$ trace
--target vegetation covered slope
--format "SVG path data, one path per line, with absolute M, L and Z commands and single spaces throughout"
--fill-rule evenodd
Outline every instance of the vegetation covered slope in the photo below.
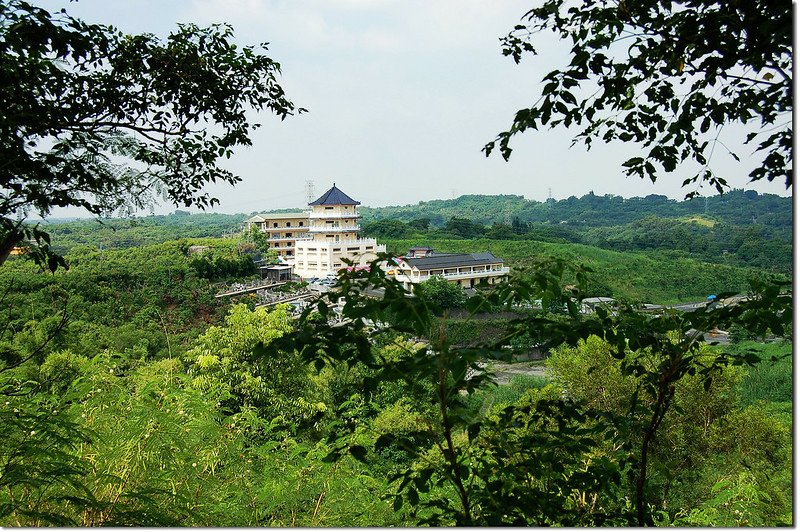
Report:
M 749 191 L 735 190 L 722 195 L 679 202 L 662 196 L 652 195 L 642 198 L 586 195 L 580 198 L 572 197 L 564 200 L 540 202 L 526 200 L 519 196 L 463 196 L 454 200 L 437 200 L 412 206 L 364 209 L 364 232 L 380 238 L 473 238 L 484 237 L 496 240 L 529 240 L 558 243 L 578 243 L 619 251 L 671 251 L 709 263 L 747 266 L 788 274 L 792 271 L 792 217 L 791 198 Z
M 397 239 L 386 240 L 387 250 L 403 255 L 412 246 L 424 244 L 442 252 L 466 252 L 489 251 L 506 260 L 511 267 L 523 267 L 536 258 L 552 256 L 573 260 L 592 269 L 589 292 L 594 296 L 611 296 L 642 302 L 662 304 L 704 300 L 708 295 L 725 292 L 742 292 L 748 290 L 748 279 L 766 275 L 757 269 L 718 264 L 710 264 L 666 252 L 657 255 L 614 251 L 581 244 L 558 244 L 536 241 L 494 240 L 485 238 L 469 239 L 418 239 L 403 240 Z
M 550 199 L 543 202 L 529 200 L 517 195 L 465 195 L 455 199 L 423 201 L 415 205 L 372 208 L 365 207 L 361 209 L 364 220 L 394 219 L 405 221 L 427 217 L 435 226 L 442 226 L 450 217 L 468 217 L 481 225 L 508 222 L 516 216 L 521 222 L 564 223 L 571 225 L 604 226 L 626 224 L 648 216 L 671 218 L 700 215 L 719 221 L 740 225 L 756 223 L 774 227 L 792 227 L 791 198 L 736 189 L 724 194 L 679 201 L 660 195 L 626 198 L 613 195 L 596 195 L 591 192 L 579 198 L 574 196 L 560 200 Z
M 443 384 L 462 377 L 471 353 L 451 345 L 452 368 L 431 369 L 437 358 L 415 356 L 425 345 L 410 338 L 401 320 L 426 314 L 402 312 L 409 300 L 367 301 L 366 310 L 389 303 L 397 308 L 383 333 L 332 326 L 310 314 L 307 321 L 290 319 L 287 309 L 256 310 L 215 300 L 213 280 L 231 281 L 253 273 L 239 268 L 253 246 L 240 239 L 183 239 L 120 249 L 75 245 L 65 254 L 70 267 L 52 274 L 40 271 L 24 257 L 12 257 L 0 271 L 3 292 L 0 385 L 4 397 L 0 417 L 7 435 L 0 443 L 0 524 L 7 526 L 62 525 L 405 526 L 462 522 L 455 504 L 460 495 L 451 482 L 441 429 L 446 418 L 455 455 L 464 460 L 462 473 L 476 487 L 467 497 L 474 502 L 473 522 L 504 523 L 509 493 L 484 481 L 533 488 L 544 505 L 513 504 L 515 522 L 530 524 L 630 524 L 634 493 L 629 452 L 611 451 L 597 424 L 581 422 L 580 404 L 559 406 L 560 397 L 572 396 L 584 402 L 585 378 L 496 389 L 487 383 L 474 389 L 476 395 L 453 393 L 443 416 L 436 399 Z M 697 377 L 681 386 L 680 412 L 664 421 L 663 439 L 652 445 L 646 499 L 656 524 L 780 524 L 790 519 L 790 404 L 786 394 L 791 365 L 784 360 L 770 372 L 718 376 L 708 391 Z M 651 258 L 590 247 L 525 241 L 449 239 L 430 242 L 447 251 L 489 249 L 521 265 L 549 252 L 609 270 L 605 281 L 649 271 L 640 288 L 647 297 L 679 298 L 681 292 L 656 283 L 665 274 Z M 564 469 L 556 488 L 548 488 L 541 471 L 515 461 L 498 470 L 491 465 L 507 448 L 523 459 Z M 589 511 L 572 492 L 584 479 L 582 460 L 602 460 L 590 477 L 600 483 L 583 491 L 605 505 Z M 635 380 L 602 370 L 610 400 L 622 404 Z M 327 362 L 318 366 L 303 349 L 331 334 L 344 334 L 337 346 L 320 350 Z M 639 413 L 614 442 L 636 451 L 639 440 L 634 429 L 644 418 Z M 562 367 L 596 359 L 595 352 L 561 350 Z M 678 272 L 685 261 L 687 277 L 701 275 L 703 266 L 684 258 L 662 266 Z M 430 328 L 415 336 L 422 339 L 455 324 L 430 317 Z M 364 360 L 334 361 L 354 346 L 368 349 Z M 744 269 L 720 267 L 713 278 L 735 280 Z M 488 324 L 503 338 L 512 321 L 489 319 Z M 542 422 L 568 425 L 568 431 L 540 433 Z M 693 420 L 702 415 L 709 430 L 698 436 Z M 192 243 L 211 247 L 201 255 L 189 254 Z M 741 345 L 743 354 L 763 349 L 752 341 Z M 775 344 L 770 354 L 785 356 L 786 344 Z M 405 364 L 421 364 L 412 371 L 391 373 Z M 391 241 L 401 251 L 413 241 Z M 390 365 L 379 370 L 372 363 L 378 359 Z M 754 464 L 764 473 L 754 474 L 745 466 Z M 608 411 L 609 419 L 627 409 Z M 503 418 L 511 406 L 515 419 Z M 769 396 L 752 390 L 770 388 Z

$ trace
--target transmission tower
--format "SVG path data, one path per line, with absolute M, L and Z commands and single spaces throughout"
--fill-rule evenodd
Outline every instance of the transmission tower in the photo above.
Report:
M 314 201 L 316 197 L 314 185 L 314 181 L 309 178 L 306 182 L 306 191 L 307 205 Z

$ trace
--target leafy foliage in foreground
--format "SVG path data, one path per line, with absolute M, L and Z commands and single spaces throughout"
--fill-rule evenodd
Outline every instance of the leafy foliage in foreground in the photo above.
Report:
M 126 35 L 112 27 L 87 23 L 60 11 L 54 14 L 21 0 L 6 0 L 0 3 L 0 98 L 14 105 L 4 105 L 0 119 L 0 153 L 5 162 L 0 171 L 0 265 L 17 243 L 32 236 L 40 244 L 49 244 L 48 239 L 24 226 L 23 221 L 32 211 L 44 217 L 55 207 L 80 207 L 95 215 L 106 215 L 121 209 L 142 209 L 161 194 L 177 205 L 207 207 L 218 201 L 201 190 L 210 182 L 236 183 L 240 178 L 218 164 L 219 158 L 230 157 L 235 147 L 250 144 L 253 125 L 247 115 L 250 110 L 269 110 L 283 119 L 297 111 L 277 81 L 281 66 L 253 46 L 236 47 L 231 27 L 220 25 L 205 28 L 183 23 L 164 40 L 152 34 Z M 47 246 L 40 249 L 49 267 L 63 266 Z
M 417 458 L 416 466 L 396 473 L 395 509 L 407 504 L 421 523 L 434 524 L 654 524 L 659 506 L 657 443 L 670 435 L 664 420 L 682 410 L 681 401 L 691 394 L 683 389 L 692 381 L 707 393 L 728 367 L 753 364 L 759 359 L 730 352 L 709 353 L 703 346 L 704 333 L 736 322 L 751 330 L 782 335 L 791 321 L 791 297 L 780 293 L 780 285 L 753 285 L 759 295 L 740 305 L 725 307 L 715 304 L 687 313 L 668 312 L 647 317 L 624 305 L 615 315 L 599 309 L 596 319 L 580 317 L 573 296 L 579 297 L 587 282 L 585 270 L 575 267 L 576 289 L 564 290 L 563 277 L 570 265 L 562 260 L 549 260 L 486 296 L 479 295 L 469 301 L 472 310 L 522 304 L 538 297 L 546 309 L 552 301 L 565 305 L 570 316 L 566 321 L 542 315 L 511 320 L 506 337 L 494 344 L 457 349 L 448 342 L 443 323 L 427 344 L 409 346 L 401 357 L 385 358 L 371 350 L 375 335 L 388 330 L 423 337 L 437 321 L 425 297 L 406 298 L 399 284 L 385 278 L 379 268 L 342 277 L 338 288 L 324 295 L 302 315 L 299 329 L 276 341 L 302 347 L 302 355 L 320 369 L 328 364 L 362 365 L 372 369 L 357 387 L 371 393 L 379 383 L 396 381 L 412 388 L 426 382 L 430 402 L 437 408 L 421 413 L 426 430 L 398 436 L 384 434 L 374 442 L 374 453 L 395 445 Z M 482 361 L 506 357 L 502 345 L 522 334 L 543 339 L 546 346 L 573 345 L 596 334 L 605 340 L 622 377 L 633 379 L 624 410 L 596 409 L 584 400 L 544 395 L 533 404 L 508 406 L 495 425 L 476 417 L 465 398 L 488 385 L 491 378 Z M 358 426 L 357 415 L 342 427 L 335 447 L 369 463 L 369 449 L 347 435 Z M 329 326 L 333 301 L 346 300 L 342 313 L 347 326 Z M 385 296 L 375 301 L 362 295 L 361 288 L 382 287 Z M 513 429 L 522 427 L 519 450 L 513 446 Z M 530 501 L 549 498 L 551 505 L 537 506 Z M 502 504 L 494 505 L 489 495 L 500 497 Z M 553 427 L 552 439 L 548 439 L 547 427 Z
M 606 143 L 618 141 L 641 148 L 641 154 L 622 163 L 626 175 L 656 180 L 660 176 L 676 171 L 681 163 L 689 162 L 698 170 L 683 181 L 684 187 L 690 183 L 709 184 L 722 194 L 728 181 L 713 172 L 713 154 L 724 149 L 738 162 L 741 158 L 719 140 L 722 129 L 738 122 L 748 130 L 745 145 L 759 139 L 755 150 L 761 157 L 749 175 L 751 179 L 784 180 L 787 190 L 792 186 L 793 136 L 791 117 L 793 108 L 792 85 L 792 10 L 788 3 L 770 0 L 730 4 L 711 3 L 700 0 L 646 0 L 633 3 L 589 0 L 577 3 L 560 0 L 548 0 L 528 12 L 503 41 L 503 52 L 519 63 L 524 53 L 536 54 L 533 42 L 539 33 L 551 31 L 570 43 L 569 64 L 545 75 L 541 96 L 528 108 L 517 111 L 510 128 L 484 147 L 487 155 L 497 147 L 506 160 L 511 154 L 510 140 L 515 134 L 540 127 L 579 127 L 575 140 L 589 147 L 598 139 Z
M 746 341 L 726 351 L 708 351 L 695 331 L 685 338 L 675 332 L 738 323 L 741 337 L 788 334 L 787 296 L 771 285 L 756 286 L 763 295 L 740 307 L 699 309 L 696 313 L 643 316 L 626 306 L 618 315 L 580 316 L 575 298 L 591 284 L 591 272 L 560 259 L 545 260 L 531 271 L 516 273 L 512 283 L 468 301 L 471 312 L 491 309 L 491 317 L 454 319 L 421 292 L 413 299 L 378 271 L 351 273 L 295 322 L 280 308 L 270 311 L 233 307 L 226 321 L 205 331 L 165 336 L 195 321 L 167 300 L 195 283 L 211 294 L 207 281 L 197 279 L 182 242 L 131 250 L 99 251 L 74 249 L 72 269 L 47 276 L 24 261 L 11 261 L 3 271 L 21 283 L 28 296 L 12 291 L 5 296 L 28 304 L 7 308 L 11 324 L 0 339 L 9 356 L 0 368 L 1 415 L 10 431 L 0 445 L 4 490 L 0 491 L 0 525 L 27 525 L 361 526 L 438 524 L 637 525 L 639 507 L 651 524 L 779 524 L 791 521 L 791 404 L 746 399 L 738 380 L 749 378 L 734 366 L 774 356 L 785 374 L 787 344 L 776 344 L 758 357 Z M 542 349 L 557 348 L 550 369 L 552 382 L 515 382 L 509 391 L 492 384 L 491 361 L 508 361 L 512 351 L 540 344 Z M 137 326 L 125 327 L 139 300 L 154 308 L 138 318 L 162 338 L 157 350 L 126 345 Z M 47 310 L 64 296 L 65 282 L 77 283 L 68 295 L 88 303 L 74 306 L 76 326 Z M 384 298 L 368 299 L 360 288 L 377 285 L 385 289 Z M 477 337 L 462 341 L 471 321 L 481 324 Z M 557 314 L 530 309 L 532 299 Z M 333 309 L 345 294 L 343 317 Z M 117 343 L 90 342 L 113 334 Z M 233 250 L 236 242 L 216 242 Z M 665 416 L 653 426 L 654 413 Z
M 0 417 L 7 432 L 0 443 L 0 479 L 4 488 L 0 494 L 0 524 L 22 526 L 343 526 L 402 523 L 377 495 L 385 488 L 380 480 L 367 477 L 356 461 L 329 464 L 321 459 L 330 451 L 324 443 L 296 438 L 282 421 L 261 417 L 256 409 L 244 403 L 234 414 L 220 404 L 218 389 L 209 393 L 204 385 L 198 386 L 181 359 L 171 358 L 151 362 L 107 351 L 90 359 L 62 351 L 51 354 L 41 365 L 28 364 L 0 373 L 4 403 L 0 405 Z M 292 391 L 286 389 L 284 402 L 292 400 Z M 254 370 L 236 370 L 243 377 Z M 207 349 L 210 339 L 200 341 Z

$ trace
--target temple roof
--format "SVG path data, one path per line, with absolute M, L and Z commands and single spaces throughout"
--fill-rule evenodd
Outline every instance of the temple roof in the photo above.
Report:
M 320 205 L 358 205 L 361 203 L 354 200 L 335 186 L 335 182 L 332 188 L 327 191 L 318 199 L 308 204 L 309 206 Z

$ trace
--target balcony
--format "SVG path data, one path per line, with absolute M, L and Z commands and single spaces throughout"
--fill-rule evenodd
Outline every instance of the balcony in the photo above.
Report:
M 304 232 L 302 236 L 299 236 L 301 235 L 288 237 L 283 236 L 277 237 L 270 237 L 266 240 L 269 242 L 292 241 L 301 240 L 307 237 L 305 233 Z
M 308 232 L 313 233 L 331 233 L 354 232 L 360 232 L 361 228 L 360 225 L 355 225 L 353 226 L 310 226 Z
M 332 213 L 316 212 L 312 212 L 309 216 L 310 219 L 356 219 L 361 217 L 360 213 L 355 212 L 349 213 Z
M 381 252 L 385 252 L 386 245 L 378 244 L 376 240 L 372 238 L 349 240 L 341 240 L 337 241 L 325 240 L 314 240 L 310 238 L 306 238 L 304 239 L 297 239 L 297 242 L 308 242 L 319 249 L 334 247 L 342 247 L 342 249 L 346 251 L 346 247 L 351 246 L 374 246 L 374 249 L 368 251 Z
M 395 277 L 399 282 L 414 283 L 418 283 L 426 281 L 433 277 L 442 277 L 448 280 L 457 281 L 468 279 L 479 279 L 507 275 L 511 272 L 509 267 L 503 267 L 495 269 L 464 272 L 441 273 L 430 275 L 429 274 L 409 275 L 406 273 L 400 273 L 400 270 L 395 270 Z

